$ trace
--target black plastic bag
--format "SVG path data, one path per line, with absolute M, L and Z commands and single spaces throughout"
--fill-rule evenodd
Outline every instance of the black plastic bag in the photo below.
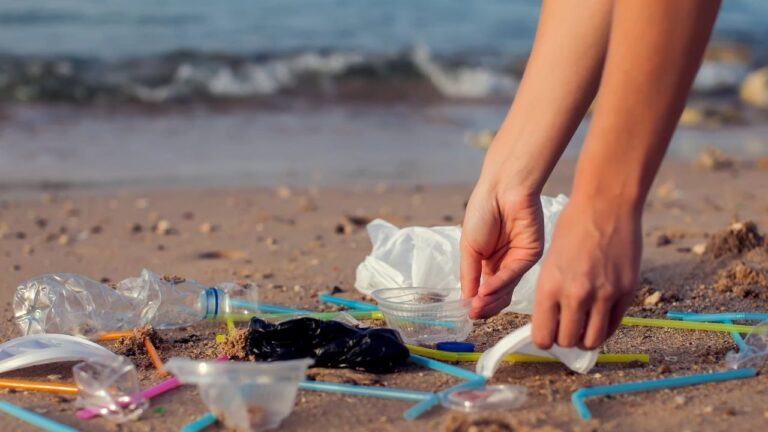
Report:
M 275 361 L 302 358 L 314 358 L 316 367 L 349 368 L 375 373 L 388 373 L 405 364 L 410 356 L 409 352 L 396 331 L 384 328 L 368 329 L 358 329 L 337 321 L 323 321 L 308 317 L 295 319 L 273 324 L 254 317 L 250 322 L 246 348 L 247 353 L 262 361 Z

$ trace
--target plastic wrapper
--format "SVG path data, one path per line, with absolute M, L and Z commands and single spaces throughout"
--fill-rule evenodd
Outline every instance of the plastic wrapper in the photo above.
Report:
M 112 288 L 83 276 L 66 273 L 50 274 L 28 280 L 17 287 L 14 299 L 15 320 L 23 334 L 60 333 L 89 337 L 100 331 L 110 331 L 127 330 L 149 324 L 158 329 L 172 328 L 192 324 L 206 318 L 214 318 L 220 313 L 239 311 L 230 309 L 230 296 L 244 296 L 249 300 L 256 294 L 256 288 L 246 289 L 242 285 L 224 284 L 217 288 L 209 288 L 189 279 L 163 277 L 144 269 L 139 277 L 125 279 Z
M 763 321 L 753 328 L 755 329 L 743 339 L 747 348 L 737 352 L 733 351 L 729 352 L 726 356 L 726 366 L 733 369 L 752 367 L 759 369 L 765 366 L 768 362 L 768 321 Z
M 372 245 L 372 251 L 357 268 L 355 286 L 360 291 L 368 295 L 379 288 L 413 287 L 446 288 L 455 288 L 457 299 L 460 294 L 460 284 L 459 271 L 460 253 L 459 242 L 462 229 L 458 226 L 420 227 L 409 227 L 401 229 L 381 219 L 377 219 L 370 223 L 367 228 Z M 507 311 L 529 314 L 533 311 L 534 292 L 540 266 L 537 262 L 521 279 L 514 291 L 512 299 Z M 544 216 L 545 254 L 548 249 L 556 222 L 567 201 L 567 196 L 560 195 L 555 198 L 542 196 L 541 201 Z
M 136 369 L 128 358 L 120 356 L 114 356 L 110 358 L 100 358 L 87 361 L 74 366 L 73 371 L 74 380 L 79 390 L 77 404 L 82 407 L 88 407 L 95 410 L 101 415 L 112 421 L 119 423 L 138 419 L 148 406 L 149 402 L 141 393 Z
M 405 364 L 410 354 L 397 332 L 387 328 L 358 329 L 338 321 L 324 321 L 306 317 L 271 324 L 257 318 L 251 318 L 246 348 L 248 353 L 259 360 L 272 361 L 302 358 L 314 358 L 316 367 L 349 368 L 375 373 L 388 373 Z
M 202 399 L 211 412 L 229 428 L 241 432 L 257 432 L 276 428 L 292 411 L 299 384 L 312 360 L 304 359 L 264 363 L 255 362 L 208 362 L 177 358 L 173 358 L 166 363 L 165 369 L 177 377 L 182 383 L 196 384 Z
M 532 324 L 526 324 L 508 335 L 491 348 L 483 353 L 477 363 L 476 368 L 477 373 L 487 378 L 491 378 L 501 363 L 505 355 L 515 353 L 557 358 L 573 371 L 580 373 L 586 373 L 595 365 L 598 354 L 597 350 L 584 351 L 577 348 L 563 348 L 556 345 L 547 350 L 542 350 L 533 345 L 531 334 Z
M 15 338 L 0 345 L 0 373 L 45 364 L 60 362 L 79 361 L 97 358 L 107 358 L 118 357 L 114 353 L 99 345 L 88 340 L 73 336 L 57 334 L 49 334 L 45 335 L 32 335 Z

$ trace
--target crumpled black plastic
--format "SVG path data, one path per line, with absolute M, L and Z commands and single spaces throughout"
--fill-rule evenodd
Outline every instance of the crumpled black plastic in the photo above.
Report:
M 272 324 L 254 317 L 250 322 L 246 348 L 247 352 L 258 360 L 267 361 L 276 361 L 303 358 L 314 358 L 316 367 L 349 368 L 375 373 L 388 373 L 405 364 L 409 357 L 409 352 L 396 331 L 384 328 L 366 329 L 358 329 L 337 321 L 324 321 L 307 317 L 290 320 L 276 324 Z

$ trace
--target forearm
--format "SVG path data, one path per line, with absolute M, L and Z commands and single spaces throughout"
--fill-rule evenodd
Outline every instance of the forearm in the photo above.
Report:
M 609 46 L 595 113 L 577 168 L 572 195 L 608 208 L 628 210 L 638 215 L 675 129 L 693 79 L 698 68 L 720 4 L 719 0 L 622 0 L 615 3 Z
M 579 124 L 596 93 L 607 47 L 612 5 L 612 0 L 573 1 L 569 0 L 544 0 L 538 28 L 531 55 L 512 106 L 487 154 L 480 181 L 505 190 L 523 190 L 537 195 Z M 495 184 L 501 181 L 509 184 Z

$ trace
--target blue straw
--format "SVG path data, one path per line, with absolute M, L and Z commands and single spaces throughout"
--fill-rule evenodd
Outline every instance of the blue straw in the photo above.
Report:
M 575 408 L 582 420 L 590 420 L 592 416 L 584 400 L 589 397 L 642 392 L 696 385 L 715 382 L 754 377 L 758 373 L 754 368 L 740 369 L 721 372 L 675 377 L 656 380 L 634 382 L 580 389 L 573 393 L 571 399 Z
M 729 332 L 734 342 L 739 348 L 739 350 L 745 353 L 750 352 L 751 348 L 745 342 L 740 333 L 736 332 Z M 731 324 L 734 322 L 730 320 L 724 320 L 723 322 L 727 324 Z
M 216 417 L 210 412 L 203 416 L 189 423 L 181 428 L 179 432 L 199 432 L 212 425 L 217 421 Z
M 726 320 L 735 321 L 763 321 L 768 320 L 768 313 L 754 312 L 737 312 L 715 313 L 698 313 L 674 311 L 667 311 L 667 318 L 674 319 L 678 319 L 686 321 L 703 322 L 722 322 Z
M 309 314 L 314 313 L 311 311 L 291 308 L 273 305 L 258 303 L 253 303 L 237 299 L 230 298 L 229 302 L 232 307 L 244 309 L 250 311 L 255 311 L 267 313 L 280 313 L 303 314 Z
M 404 418 L 409 421 L 412 421 L 431 409 L 433 407 L 439 404 L 441 398 L 446 394 L 455 391 L 471 389 L 481 387 L 485 385 L 485 378 L 470 380 L 450 388 L 444 390 L 438 393 L 433 395 L 429 398 L 422 401 L 410 408 L 404 412 Z
M 411 362 L 431 369 L 469 381 L 483 379 L 485 378 L 473 372 L 459 367 L 436 360 L 417 355 L 411 354 L 410 358 Z
M 4 401 L 0 401 L 0 411 L 4 412 L 34 426 L 47 431 L 54 432 L 77 432 L 77 429 L 71 427 L 57 422 L 49 418 L 37 414 L 33 412 Z
M 404 418 L 409 421 L 414 420 L 438 404 L 442 395 L 449 392 L 458 390 L 475 388 L 483 386 L 486 382 L 484 377 L 468 370 L 432 359 L 412 354 L 411 353 L 410 359 L 413 363 L 450 375 L 467 380 L 467 381 L 458 385 L 442 391 L 418 403 L 404 412 Z
M 355 310 L 368 311 L 370 312 L 379 311 L 378 307 L 374 305 L 362 302 L 357 301 L 334 296 L 325 294 L 320 294 L 318 299 L 323 302 L 340 306 Z
M 721 322 L 727 324 L 731 324 L 735 321 L 748 321 L 753 320 L 760 321 L 768 319 L 768 314 L 760 313 L 741 312 L 719 313 L 702 314 L 698 313 L 671 311 L 667 311 L 667 317 L 671 319 L 679 319 L 684 321 L 705 322 Z M 750 349 L 739 332 L 730 332 L 731 337 L 740 350 L 749 353 Z
M 299 383 L 299 389 L 305 390 L 345 394 L 359 396 L 364 396 L 415 402 L 420 402 L 433 396 L 433 393 L 413 390 L 376 387 L 313 381 L 304 380 Z

